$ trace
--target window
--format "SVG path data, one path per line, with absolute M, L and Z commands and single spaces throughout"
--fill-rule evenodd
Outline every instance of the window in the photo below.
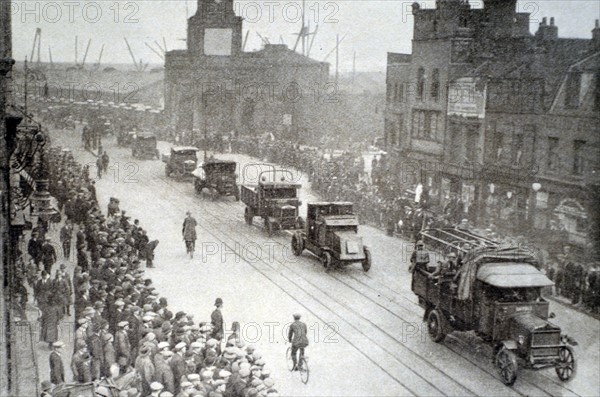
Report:
M 417 100 L 421 101 L 423 100 L 425 81 L 425 71 L 423 67 L 418 68 L 417 81 Z
M 581 82 L 581 73 L 569 73 L 567 79 L 565 99 L 565 108 L 574 109 L 579 108 L 579 101 Z
M 496 130 L 494 136 L 494 151 L 495 157 L 497 160 L 501 159 L 503 154 L 504 140 L 504 134 L 500 131 Z
M 479 125 L 468 125 L 466 131 L 467 129 L 467 151 L 466 156 L 469 161 L 473 163 L 477 161 L 477 155 L 479 148 Z
M 581 140 L 575 140 L 573 147 L 574 152 L 573 153 L 573 174 L 577 175 L 581 175 L 584 173 L 585 165 L 584 150 L 586 142 Z
M 400 83 L 398 88 L 399 92 L 398 96 L 399 98 L 399 102 L 404 102 L 404 83 Z
M 548 140 L 548 147 L 547 166 L 548 170 L 553 171 L 557 171 L 559 164 L 559 151 L 558 153 L 559 145 L 559 138 L 549 137 Z
M 522 158 L 525 140 L 524 139 L 524 134 L 519 133 L 513 135 L 512 161 L 515 164 L 520 164 Z
M 440 112 L 436 111 L 414 110 L 413 113 L 413 118 L 412 133 L 413 137 L 424 139 L 433 140 L 438 140 L 438 126 L 439 122 Z
M 439 69 L 434 69 L 433 72 L 432 77 L 431 92 L 431 96 L 433 100 L 437 102 L 439 99 L 439 90 L 440 86 L 439 77 Z

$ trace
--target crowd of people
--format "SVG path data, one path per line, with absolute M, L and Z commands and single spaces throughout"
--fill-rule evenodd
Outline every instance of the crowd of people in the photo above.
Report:
M 551 293 L 561 297 L 569 301 L 574 305 L 581 306 L 596 314 L 600 314 L 600 263 L 595 262 L 585 266 L 581 263 L 574 260 L 572 255 L 570 246 L 563 246 L 563 252 L 557 255 L 546 264 L 546 269 L 547 275 L 556 283 Z
M 95 383 L 97 390 L 119 390 L 121 396 L 186 397 L 190 396 L 231 397 L 278 396 L 269 369 L 258 350 L 241 339 L 239 323 L 232 322 L 231 334 L 225 330 L 221 309 L 224 301 L 216 299 L 211 321 L 195 323 L 192 316 L 182 311 L 175 312 L 161 296 L 143 270 L 145 232 L 137 220 L 130 222 L 124 211 L 112 211 L 110 216 L 102 213 L 97 203 L 94 183 L 89 177 L 89 169 L 78 164 L 68 150 L 53 148 L 47 152 L 50 193 L 57 199 L 60 212 L 66 217 L 59 233 L 63 252 L 58 252 L 51 240 L 52 223 L 42 221 L 32 230 L 28 252 L 31 257 L 28 265 L 21 263 L 21 282 L 31 285 L 41 316 L 40 341 L 48 343 L 50 350 L 50 380 L 43 382 L 42 388 L 46 396 L 52 396 L 53 385 Z M 60 323 L 70 315 L 72 305 L 75 323 L 73 351 L 67 351 Z M 66 261 L 70 258 L 73 238 L 75 242 L 76 265 L 71 276 L 64 263 L 55 268 L 61 257 Z M 25 299 L 27 303 L 27 289 L 23 287 Z
M 239 139 L 230 141 L 231 151 L 241 153 L 269 162 L 292 168 L 308 176 L 312 189 L 319 193 L 327 201 L 349 201 L 354 203 L 355 209 L 363 224 L 369 224 L 386 230 L 389 235 L 399 234 L 410 241 L 417 241 L 420 230 L 435 227 L 448 227 L 459 226 L 466 227 L 464 216 L 464 204 L 460 198 L 454 196 L 441 208 L 431 209 L 428 190 L 421 192 L 419 203 L 415 203 L 414 196 L 408 197 L 392 179 L 390 173 L 386 171 L 385 158 L 382 162 L 375 159 L 371 165 L 371 175 L 366 174 L 363 156 L 361 150 L 326 154 L 320 149 L 300 146 L 289 142 L 266 138 L 260 140 L 252 139 Z M 555 293 L 594 313 L 600 313 L 600 263 L 585 264 L 574 260 L 571 252 L 564 254 L 547 253 L 545 270 L 556 283 Z M 522 237 L 501 236 L 491 224 L 483 233 L 487 237 L 496 241 L 517 244 L 526 244 Z M 213 150 L 223 150 L 221 145 Z

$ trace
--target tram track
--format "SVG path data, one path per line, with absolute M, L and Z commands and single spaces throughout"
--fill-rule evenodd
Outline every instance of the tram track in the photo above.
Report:
M 326 311 L 328 319 L 333 315 L 349 326 L 353 331 L 374 343 L 386 354 L 398 362 L 402 368 L 422 381 L 407 384 L 405 372 L 397 373 L 375 361 L 371 356 L 372 350 L 364 351 L 352 338 L 339 334 L 342 338 L 365 357 L 412 394 L 419 395 L 428 394 L 427 389 L 443 395 L 477 395 L 482 393 L 465 385 L 449 375 L 430 360 L 415 352 L 392 334 L 348 304 L 337 299 L 320 286 L 311 281 L 281 260 L 276 259 L 275 263 L 279 266 L 274 266 L 261 258 L 259 266 L 240 256 L 242 260 L 322 321 L 327 322 L 314 306 L 320 306 Z M 160 183 L 164 183 L 173 190 L 187 197 L 194 208 L 201 210 L 202 220 L 199 225 L 205 232 L 221 242 L 235 253 L 235 248 L 230 242 L 246 244 L 255 242 L 243 234 L 243 238 L 224 230 L 223 216 L 229 220 L 246 226 L 241 215 L 237 216 L 231 213 L 231 206 L 218 201 L 206 201 L 207 205 L 199 205 L 196 194 L 185 190 L 177 183 L 166 178 L 162 174 L 157 178 L 155 174 L 149 174 L 146 183 L 161 189 Z M 422 375 L 407 366 L 401 355 L 387 349 L 384 344 L 376 341 L 373 337 L 366 334 L 354 324 L 345 320 L 323 302 L 313 297 L 319 293 L 364 322 L 402 349 L 414 355 L 416 359 L 422 361 L 426 368 L 435 374 L 436 384 L 429 380 L 429 376 Z M 398 295 L 400 299 L 420 308 L 417 304 L 377 281 L 368 275 L 366 278 L 386 288 L 390 293 L 383 294 L 374 287 L 350 274 L 350 278 L 385 298 L 389 298 L 392 303 L 420 320 L 417 314 L 406 306 L 400 304 L 396 298 L 391 298 L 387 295 Z M 531 390 L 518 390 L 518 388 L 506 388 L 496 376 L 482 368 L 475 362 L 449 347 L 449 350 L 483 373 L 500 383 L 503 396 L 509 391 L 522 396 L 531 395 Z M 313 301 L 311 305 L 307 305 L 280 285 L 274 275 L 282 277 L 291 285 L 297 288 Z M 359 289 L 342 280 L 340 275 L 328 274 L 330 278 L 357 294 L 365 296 Z M 366 296 L 368 300 L 401 321 L 407 320 L 383 305 L 373 298 Z M 210 210 L 211 204 L 223 210 L 221 215 L 217 216 Z M 528 382 L 534 388 L 546 395 L 554 394 Z M 456 393 L 448 392 L 448 382 L 461 392 Z M 283 247 L 289 246 L 273 238 L 269 240 Z M 168 209 L 164 203 L 158 203 L 161 208 Z M 282 268 L 288 271 L 291 275 L 283 274 Z M 429 386 L 423 390 L 419 385 Z M 306 258 L 307 263 L 314 258 Z M 444 386 L 435 385 L 441 382 Z M 576 395 L 573 391 L 563 388 Z M 226 242 L 223 236 L 230 241 Z
M 412 359 L 421 360 L 438 376 L 445 378 L 446 382 L 451 382 L 464 390 L 452 395 L 465 395 L 467 394 L 478 395 L 480 392 L 466 386 L 456 380 L 456 376 L 448 375 L 445 370 L 441 369 L 429 359 L 415 352 L 409 348 L 400 340 L 345 303 L 341 302 L 319 286 L 309 280 L 287 265 L 282 261 L 276 260 L 280 266 L 291 272 L 317 291 L 324 294 L 328 299 L 335 302 L 364 321 L 391 340 L 400 348 L 413 355 Z M 210 212 L 205 210 L 203 216 L 201 226 L 207 222 L 206 215 L 220 223 L 208 222 L 212 230 L 219 229 L 220 233 L 234 240 L 243 244 L 255 242 L 253 240 L 241 241 L 239 236 L 233 237 L 228 233 L 224 232 L 220 227 L 221 219 Z M 207 204 L 214 205 L 220 207 L 225 214 L 230 214 L 231 207 L 217 201 L 206 201 Z M 172 181 L 166 179 L 161 177 L 162 180 L 172 188 L 182 194 L 189 194 Z M 347 323 L 357 332 L 363 335 L 368 339 L 380 346 L 382 345 L 372 338 L 366 335 L 352 324 Z M 242 216 L 226 215 L 227 219 L 239 222 L 244 222 Z M 402 364 L 404 362 L 396 354 L 388 350 L 387 353 L 391 355 Z M 280 270 L 261 260 L 264 264 L 277 271 Z M 265 274 L 253 264 L 248 263 L 263 275 Z M 287 246 L 280 242 L 275 240 L 270 240 L 281 246 Z M 220 238 L 205 227 L 202 227 L 215 237 Z M 420 375 L 409 369 L 412 372 L 423 379 L 428 383 L 431 383 Z M 505 388 L 499 379 L 494 378 L 497 382 L 501 384 L 500 388 Z M 293 280 L 286 276 L 289 281 L 298 285 L 297 281 Z M 315 294 L 310 294 L 304 287 L 302 290 L 312 297 Z M 518 394 L 523 396 L 530 395 L 526 392 L 522 393 L 516 392 Z M 356 349 L 360 350 L 357 345 L 352 344 Z M 549 394 L 540 389 L 545 396 Z M 338 316 L 336 312 L 331 312 L 331 314 Z M 437 386 L 436 389 L 444 394 Z M 420 390 L 417 394 L 424 394 Z M 476 366 L 473 370 L 479 370 Z M 504 389 L 504 393 L 506 396 L 506 389 Z M 234 249 L 230 245 L 229 249 Z

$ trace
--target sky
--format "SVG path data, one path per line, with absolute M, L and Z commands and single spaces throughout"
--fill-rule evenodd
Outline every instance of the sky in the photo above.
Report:
M 168 50 L 186 48 L 186 17 L 194 14 L 197 7 L 197 0 L 55 0 L 12 0 L 11 7 L 13 34 L 13 58 L 20 61 L 30 57 L 36 28 L 42 28 L 40 51 L 41 62 L 49 61 L 49 47 L 54 62 L 75 62 L 75 38 L 78 37 L 78 62 L 82 61 L 88 42 L 91 38 L 86 63 L 97 63 L 102 45 L 104 45 L 102 63 L 133 63 L 124 39 L 128 40 L 135 58 L 154 64 L 162 64 L 162 59 L 145 45 L 150 45 L 159 52 L 156 42 L 164 46 L 163 37 Z M 355 53 L 357 71 L 385 71 L 387 52 L 411 52 L 413 19 L 410 10 L 413 1 L 390 0 L 384 1 L 372 0 L 305 1 L 305 11 L 312 32 L 319 25 L 310 56 L 315 59 L 335 63 L 336 36 L 340 38 L 340 72 L 351 71 Z M 259 50 L 263 44 L 260 35 L 274 44 L 282 42 L 293 48 L 301 23 L 302 0 L 291 1 L 285 0 L 257 1 L 246 0 L 235 2 L 236 15 L 244 17 L 244 37 L 249 30 L 245 51 Z M 543 17 L 554 17 L 561 37 L 578 38 L 590 38 L 595 20 L 600 18 L 600 1 L 596 0 L 555 0 L 533 1 L 518 1 L 517 11 L 531 13 L 530 31 L 534 33 Z M 419 1 L 422 8 L 434 8 L 435 1 Z M 481 8 L 484 0 L 469 0 L 472 8 Z

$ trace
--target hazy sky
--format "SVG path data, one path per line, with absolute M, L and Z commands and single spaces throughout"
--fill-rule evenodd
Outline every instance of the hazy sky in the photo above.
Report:
M 127 37 L 136 58 L 153 63 L 163 63 L 144 43 L 152 44 L 156 49 L 155 40 L 162 44 L 164 36 L 168 49 L 185 48 L 187 17 L 196 12 L 197 0 L 146 0 L 142 1 L 110 0 L 59 0 L 23 1 L 13 0 L 11 6 L 13 29 L 13 58 L 21 61 L 30 56 L 36 27 L 42 28 L 41 61 L 48 61 L 50 46 L 54 62 L 75 62 L 75 36 L 79 37 L 78 58 L 81 63 L 89 38 L 92 39 L 86 63 L 97 62 L 101 46 L 105 45 L 102 62 L 119 63 L 132 62 L 123 38 Z M 317 23 L 319 27 L 310 56 L 321 61 L 334 48 L 337 34 L 345 38 L 340 47 L 340 70 L 351 71 L 353 54 L 356 51 L 356 68 L 361 71 L 385 71 L 386 52 L 410 52 L 413 20 L 410 11 L 411 1 L 392 0 L 382 1 L 371 0 L 315 1 L 306 0 L 306 12 L 312 31 Z M 281 39 L 292 48 L 301 25 L 300 16 L 302 0 L 244 1 L 235 2 L 237 14 L 245 18 L 243 32 L 250 31 L 246 52 L 261 48 L 260 34 L 272 43 L 279 43 Z M 555 17 L 560 37 L 590 38 L 595 19 L 600 18 L 600 0 L 572 1 L 545 0 L 541 1 L 518 1 L 517 11 L 531 13 L 531 31 L 535 32 L 542 17 Z M 421 7 L 432 8 L 435 1 L 420 1 Z M 480 8 L 483 0 L 470 0 L 471 7 Z M 326 61 L 335 62 L 334 53 Z

